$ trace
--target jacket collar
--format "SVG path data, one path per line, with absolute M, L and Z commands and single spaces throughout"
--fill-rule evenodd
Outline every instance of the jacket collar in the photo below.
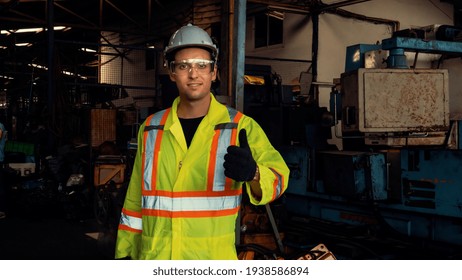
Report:
M 215 126 L 217 124 L 226 122 L 230 122 L 228 111 L 226 106 L 218 102 L 212 93 L 210 93 L 211 102 L 210 103 L 209 109 L 206 116 L 205 116 L 203 121 L 207 121 L 207 124 Z M 164 130 L 169 130 L 173 126 L 180 125 L 179 119 L 177 113 L 178 105 L 181 97 L 177 97 L 174 101 L 172 105 L 171 112 L 168 117 L 164 126 Z

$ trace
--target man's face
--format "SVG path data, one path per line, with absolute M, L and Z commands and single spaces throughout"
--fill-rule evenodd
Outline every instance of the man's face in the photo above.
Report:
M 175 60 L 170 70 L 170 79 L 175 82 L 178 88 L 180 96 L 183 100 L 195 101 L 208 97 L 211 90 L 211 83 L 216 79 L 217 69 L 215 65 L 212 69 L 213 63 L 210 63 L 211 57 L 210 53 L 206 50 L 199 48 L 186 48 L 178 51 L 175 55 Z

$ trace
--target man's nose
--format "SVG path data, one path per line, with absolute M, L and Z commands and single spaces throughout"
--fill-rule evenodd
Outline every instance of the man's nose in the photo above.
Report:
M 198 70 L 196 66 L 195 65 L 191 65 L 188 71 L 189 75 L 192 76 L 197 76 L 198 74 Z

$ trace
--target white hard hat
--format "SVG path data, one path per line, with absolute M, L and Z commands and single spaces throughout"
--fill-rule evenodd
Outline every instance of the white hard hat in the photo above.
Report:
M 193 25 L 190 23 L 176 31 L 171 37 L 168 44 L 164 50 L 164 58 L 166 59 L 169 54 L 176 50 L 187 47 L 196 47 L 205 48 L 210 51 L 212 55 L 212 59 L 216 61 L 218 54 L 218 49 L 207 32 L 201 28 Z

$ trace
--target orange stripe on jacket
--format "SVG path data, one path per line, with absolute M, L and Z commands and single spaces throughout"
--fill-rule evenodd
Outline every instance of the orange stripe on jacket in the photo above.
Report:
M 156 190 L 155 192 L 147 191 L 143 191 L 142 195 L 145 196 L 161 196 L 173 198 L 192 197 L 214 197 L 233 196 L 242 194 L 242 188 L 237 188 L 239 189 L 233 189 L 221 191 L 214 191 L 210 190 L 202 191 L 175 191 L 177 192 L 162 190 Z
M 119 224 L 118 228 L 119 230 L 123 230 L 132 232 L 136 233 L 140 233 L 143 231 L 141 230 L 135 229 L 128 226 L 127 225 Z
M 123 208 L 122 211 L 122 213 L 126 214 L 126 215 L 138 218 L 141 218 L 142 216 L 141 212 L 129 210 L 125 208 Z
M 143 215 L 148 216 L 160 217 L 173 218 L 199 218 L 214 217 L 234 215 L 239 211 L 240 207 L 239 206 L 232 209 L 219 210 L 197 211 L 171 211 L 152 209 L 143 209 L 142 211 Z
M 237 128 L 232 130 L 231 139 L 230 145 L 236 145 L 237 133 Z M 230 190 L 232 187 L 232 183 L 233 183 L 232 179 L 225 177 L 225 190 Z M 237 112 L 237 113 L 233 120 L 232 119 L 233 123 L 239 123 L 240 119 L 242 118 L 243 114 L 238 111 Z
M 221 132 L 220 130 L 215 130 L 214 136 L 213 137 L 212 144 L 210 152 L 210 161 L 208 167 L 207 188 L 208 191 L 212 192 L 214 181 L 215 174 L 216 158 L 217 152 L 218 142 Z
M 146 159 L 145 149 L 142 153 L 142 163 L 141 161 L 142 166 L 141 167 L 142 173 L 144 173 L 145 167 L 145 157 Z M 143 143 L 146 143 L 148 135 L 148 132 L 145 131 L 143 134 Z M 153 115 L 152 115 L 148 117 L 146 121 L 146 124 L 149 124 L 151 121 L 153 117 Z M 141 180 L 141 185 L 142 189 L 145 189 L 145 185 L 144 180 Z M 143 148 L 144 150 L 144 147 Z
M 156 190 L 157 169 L 158 165 L 158 154 L 160 150 L 160 147 L 164 130 L 162 129 L 163 130 L 159 130 L 157 136 L 154 151 L 154 160 L 151 173 L 151 186 L 152 190 Z M 161 120 L 159 125 L 164 125 L 166 121 L 170 111 L 169 107 L 164 113 Z
M 281 187 L 278 198 L 282 193 L 283 191 L 283 177 L 272 168 L 270 168 L 273 173 L 275 173 L 275 177 L 276 177 L 273 183 L 273 193 L 272 200 L 276 199 L 277 197 L 277 187 L 280 183 Z M 279 176 L 280 176 L 282 181 L 281 183 L 279 180 Z M 278 176 L 276 175 L 280 175 Z

